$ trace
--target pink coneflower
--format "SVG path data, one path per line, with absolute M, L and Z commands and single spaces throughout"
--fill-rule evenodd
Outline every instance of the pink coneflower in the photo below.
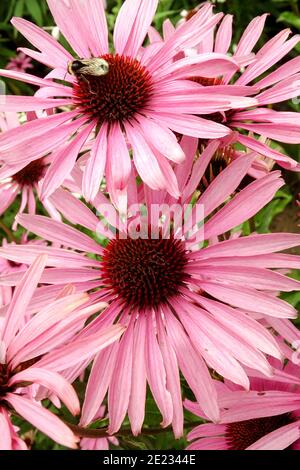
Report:
M 231 88 L 224 87 L 221 95 L 219 86 L 210 93 L 198 84 L 187 79 L 198 74 L 208 78 L 215 74 L 222 75 L 235 72 L 240 66 L 232 59 L 224 54 L 206 54 L 171 62 L 179 49 L 194 46 L 207 36 L 221 18 L 223 14 L 211 15 L 212 6 L 207 4 L 169 40 L 162 45 L 142 47 L 143 43 L 157 6 L 158 0 L 126 0 L 119 11 L 114 32 L 114 53 L 109 52 L 106 20 L 102 3 L 96 0 L 88 0 L 84 2 L 48 0 L 50 9 L 60 30 L 80 58 L 96 57 L 104 59 L 108 66 L 108 72 L 102 76 L 80 75 L 68 75 L 67 64 L 75 59 L 57 41 L 39 28 L 24 19 L 13 18 L 13 24 L 40 52 L 22 49 L 28 55 L 54 69 L 45 79 L 10 71 L 1 71 L 2 76 L 18 79 L 39 86 L 40 90 L 32 97 L 6 96 L 0 109 L 19 111 L 30 111 L 42 109 L 63 107 L 64 112 L 23 126 L 23 134 L 16 138 L 10 131 L 0 139 L 1 158 L 8 164 L 15 162 L 29 162 L 38 158 L 37 152 L 54 150 L 53 161 L 45 176 L 41 197 L 47 199 L 71 171 L 79 153 L 89 136 L 96 130 L 96 135 L 85 169 L 82 190 L 86 200 L 92 200 L 95 196 L 104 173 L 106 177 L 109 192 L 118 207 L 123 207 L 132 167 L 128 144 L 132 151 L 134 163 L 141 178 L 153 189 L 165 189 L 175 197 L 179 196 L 178 184 L 169 184 L 174 179 L 173 162 L 180 163 L 185 159 L 174 132 L 202 138 L 220 138 L 231 131 L 221 124 L 199 116 L 255 105 L 257 100 L 243 97 L 253 92 L 251 87 L 236 88 L 231 96 Z M 57 83 L 55 79 L 66 80 L 67 86 Z M 66 112 L 66 106 L 74 109 Z M 74 35 L 74 24 L 78 26 Z
M 128 328 L 120 341 L 99 354 L 94 362 L 87 388 L 81 421 L 84 426 L 93 421 L 107 393 L 108 397 L 109 431 L 113 434 L 118 430 L 128 412 L 133 434 L 139 434 L 144 420 L 146 386 L 147 382 L 163 417 L 162 425 L 167 426 L 172 423 L 175 435 L 180 436 L 182 432 L 183 416 L 179 375 L 180 370 L 201 406 L 212 420 L 219 420 L 217 397 L 207 366 L 213 368 L 220 374 L 245 388 L 249 387 L 246 366 L 272 376 L 272 369 L 266 359 L 265 353 L 281 358 L 280 348 L 271 334 L 254 317 L 296 318 L 297 312 L 290 304 L 265 292 L 290 291 L 298 288 L 298 282 L 268 268 L 292 267 L 299 262 L 299 257 L 275 253 L 300 243 L 299 234 L 263 234 L 227 240 L 226 233 L 250 218 L 268 202 L 283 183 L 278 172 L 273 172 L 249 185 L 222 207 L 223 203 L 235 190 L 251 166 L 255 155 L 249 154 L 234 161 L 210 184 L 191 211 L 187 230 L 180 234 L 182 218 L 178 219 L 178 206 L 173 217 L 164 212 L 159 221 L 145 221 L 139 212 L 129 218 L 128 223 L 116 220 L 104 195 L 100 192 L 95 199 L 97 209 L 109 223 L 109 227 L 82 203 L 66 192 L 52 196 L 52 201 L 67 219 L 109 239 L 105 248 L 87 235 L 70 226 L 43 216 L 20 215 L 17 220 L 28 230 L 55 243 L 75 250 L 48 248 L 49 266 L 44 273 L 44 282 L 58 285 L 69 282 L 84 283 L 87 290 L 93 290 L 92 298 L 107 301 L 109 308 L 86 329 L 95 332 L 102 325 L 109 325 L 118 320 Z M 218 144 L 214 141 L 208 147 L 191 170 L 192 160 L 177 172 L 184 203 L 189 201 L 206 169 Z M 164 204 L 163 211 L 174 201 L 165 193 L 159 193 L 141 185 L 137 192 L 132 184 L 130 198 L 132 204 L 143 204 L 149 214 L 155 214 L 155 204 Z M 1 255 L 16 261 L 36 256 L 38 251 L 19 248 L 18 253 L 10 249 L 0 250 Z M 81 265 L 72 270 L 73 256 L 79 255 L 78 251 L 94 254 L 81 259 Z M 209 246 L 200 247 L 198 237 L 205 216 L 204 236 Z M 139 227 L 144 227 L 143 236 L 134 236 Z M 149 231 L 156 233 L 156 238 L 148 238 Z M 197 212 L 203 204 L 204 214 Z M 171 226 L 170 237 L 165 235 Z
M 234 134 L 235 140 L 246 147 L 274 160 L 284 168 L 293 170 L 300 171 L 300 165 L 294 160 L 256 139 L 254 135 L 261 136 L 285 143 L 300 144 L 300 128 L 299 113 L 269 109 L 272 105 L 300 96 L 300 58 L 296 57 L 282 64 L 281 60 L 292 50 L 299 41 L 300 35 L 295 35 L 289 39 L 290 29 L 285 29 L 265 43 L 254 55 L 253 51 L 262 33 L 268 14 L 253 19 L 243 33 L 233 51 L 232 57 L 242 68 L 239 73 L 217 74 L 209 79 L 198 74 L 192 79 L 206 88 L 200 92 L 209 94 L 218 92 L 223 93 L 223 87 L 232 89 L 231 93 L 245 86 L 251 86 L 253 90 L 253 96 L 257 101 L 257 106 L 242 110 L 234 109 L 227 111 L 212 114 L 206 117 L 229 128 Z M 199 42 L 196 48 L 192 50 L 185 50 L 185 54 L 191 57 L 195 54 L 212 53 L 228 54 L 232 44 L 232 28 L 233 16 L 228 14 L 224 16 L 216 31 L 212 29 L 205 39 Z M 171 39 L 175 31 L 179 31 L 183 26 L 182 21 L 176 30 L 167 19 L 164 26 L 164 39 Z M 150 29 L 150 38 L 153 46 L 161 41 L 159 35 Z M 191 19 L 197 10 L 193 10 L 186 18 Z M 242 131 L 250 131 L 249 136 Z M 184 55 L 183 50 L 180 57 Z
M 2 215 L 16 199 L 20 194 L 21 198 L 20 206 L 18 212 L 20 214 L 27 210 L 31 214 L 36 213 L 36 193 L 39 197 L 42 181 L 46 173 L 49 162 L 49 158 L 42 155 L 37 159 L 27 164 L 16 162 L 12 164 L 8 165 L 2 162 L 0 154 L 0 215 Z M 0 117 L 0 134 L 11 129 L 17 136 L 20 132 L 20 123 L 16 113 L 3 113 Z M 43 204 L 48 213 L 55 218 L 60 217 L 49 201 L 45 200 Z M 33 112 L 30 119 L 37 119 Z M 16 229 L 16 223 L 13 223 L 13 229 Z
M 46 256 L 40 256 L 36 260 L 18 283 L 12 299 L 6 310 L 5 316 L 0 328 L 0 399 L 1 449 L 11 449 L 16 447 L 15 441 L 16 437 L 14 429 L 9 421 L 11 415 L 17 414 L 57 442 L 68 447 L 75 448 L 78 439 L 68 427 L 56 416 L 42 406 L 40 402 L 33 398 L 29 385 L 43 386 L 63 402 L 73 415 L 79 414 L 80 409 L 79 401 L 72 386 L 58 372 L 64 364 L 75 365 L 117 339 L 122 332 L 122 328 L 118 326 L 106 329 L 97 339 L 93 338 L 78 341 L 74 335 L 89 316 L 103 308 L 104 304 L 98 303 L 98 307 L 84 306 L 88 299 L 87 294 L 69 294 L 63 293 L 27 321 L 26 316 L 28 306 L 39 282 L 46 262 Z M 65 343 L 73 337 L 71 344 Z M 87 343 L 89 347 L 87 352 Z
M 208 423 L 198 426 L 188 434 L 188 440 L 192 441 L 187 450 L 300 450 L 300 390 L 299 367 L 290 363 L 284 368 L 275 369 L 275 376 L 273 380 L 251 377 L 251 392 L 238 391 L 236 387 L 218 383 L 218 397 L 221 408 L 221 418 L 219 424 Z M 186 401 L 186 408 L 202 418 L 207 419 L 196 403 Z
M 15 57 L 11 58 L 8 64 L 4 67 L 8 70 L 16 71 L 21 72 L 25 72 L 29 69 L 32 69 L 33 67 L 32 63 L 32 59 L 25 54 L 24 52 L 19 52 Z

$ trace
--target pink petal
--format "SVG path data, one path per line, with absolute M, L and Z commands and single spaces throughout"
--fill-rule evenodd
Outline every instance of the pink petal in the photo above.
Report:
M 262 34 L 266 19 L 269 14 L 265 14 L 261 16 L 254 18 L 249 24 L 245 30 L 238 44 L 237 48 L 235 52 L 235 56 L 243 56 L 247 55 L 251 52 L 261 35 Z
M 12 23 L 30 43 L 34 45 L 37 49 L 41 51 L 43 59 L 47 61 L 46 64 L 53 68 L 56 67 L 66 67 L 68 61 L 72 60 L 72 56 L 49 34 L 42 29 L 30 22 L 22 18 L 16 18 L 16 17 L 11 20 Z
M 285 143 L 300 144 L 300 125 L 294 124 L 284 123 L 278 124 L 272 123 L 246 124 L 238 122 L 239 123 L 233 122 L 232 125 L 242 128 L 267 137 Z
M 79 57 L 84 58 L 88 58 L 92 55 L 99 56 L 108 52 L 108 48 L 107 27 L 104 9 L 102 1 L 94 0 L 86 0 L 83 2 L 78 2 L 78 0 L 70 0 L 68 2 L 59 3 L 55 0 L 48 0 L 48 5 L 57 25 L 62 33 Z
M 199 278 L 199 279 L 209 277 L 215 280 L 224 281 L 226 283 L 244 286 L 246 283 L 248 287 L 261 290 L 286 291 L 299 290 L 300 282 L 279 273 L 264 269 L 257 268 L 249 266 L 245 267 L 239 266 L 235 267 L 231 266 L 204 266 L 196 266 L 189 271 Z
M 177 29 L 171 37 L 165 41 L 164 45 L 160 47 L 155 57 L 151 57 L 149 64 L 146 64 L 151 72 L 157 71 L 163 65 L 169 62 L 175 54 L 176 55 L 182 49 L 195 47 L 199 44 L 221 19 L 222 14 L 217 14 L 207 18 L 207 12 L 211 11 L 211 5 L 206 4 L 187 22 Z
M 261 89 L 265 88 L 289 77 L 299 72 L 300 72 L 300 57 L 295 57 L 278 68 L 256 83 L 256 86 Z
M 31 367 L 15 374 L 10 380 L 9 383 L 10 386 L 16 385 L 23 382 L 31 382 L 39 384 L 45 387 L 57 395 L 59 399 L 63 402 L 73 415 L 79 414 L 80 410 L 80 405 L 79 400 L 76 393 L 74 389 L 62 376 L 55 372 L 35 367 Z
M 216 76 L 223 75 L 230 72 L 233 73 L 238 70 L 239 66 L 234 59 L 225 54 L 217 53 L 209 53 L 188 57 L 187 57 L 171 63 L 156 74 L 155 78 L 161 79 L 166 76 L 170 75 L 171 78 L 182 79 L 199 75 L 204 77 L 215 78 Z M 199 89 L 201 94 L 201 88 Z
M 207 423 L 208 424 L 203 424 L 195 427 L 187 436 L 187 440 L 190 441 L 196 438 L 220 436 L 224 434 L 226 430 L 226 425 L 221 424 L 217 424 Z
M 53 156 L 53 161 L 50 165 L 43 180 L 40 198 L 43 199 L 48 197 L 62 184 L 66 177 L 70 175 L 71 171 L 74 166 L 79 153 L 81 149 L 94 127 L 95 122 L 92 122 L 83 130 L 68 144 L 61 149 L 58 150 Z
M 138 2 L 135 0 L 126 0 L 123 4 L 118 14 L 115 25 L 114 32 L 114 42 L 116 53 L 133 57 L 135 58 L 145 38 L 158 5 L 158 0 L 141 0 Z
M 132 378 L 133 346 L 133 322 L 131 322 L 120 343 L 114 369 L 109 388 L 108 399 L 109 421 L 109 434 L 113 434 L 119 430 L 126 415 L 129 403 Z
M 6 412 L 6 411 L 1 408 L 0 409 L 0 429 L 1 437 L 0 446 L 0 450 L 13 450 L 12 446 L 12 442 L 11 425 L 9 421 L 9 418 Z
M 24 318 L 26 311 L 26 309 L 39 282 L 42 273 L 47 261 L 47 255 L 40 255 L 26 272 L 18 286 L 16 288 L 11 302 L 8 307 L 2 328 L 2 340 L 8 345 L 12 340 Z
M 185 159 L 185 155 L 182 149 L 178 143 L 175 135 L 166 127 L 158 124 L 153 120 L 144 118 L 143 116 L 139 116 L 138 121 L 141 127 L 143 135 L 145 136 L 147 141 L 150 146 L 153 145 L 156 149 L 159 152 L 172 161 L 176 163 L 182 163 Z
M 131 161 L 129 155 L 128 148 L 125 139 L 124 135 L 118 123 L 111 125 L 108 136 L 108 143 L 107 150 L 108 154 L 107 163 L 107 177 L 111 182 L 110 184 L 115 188 L 113 189 L 121 190 L 125 189 L 128 183 L 129 178 L 131 170 Z
M 79 224 L 85 227 L 94 232 L 96 232 L 99 220 L 96 216 L 84 203 L 79 200 L 68 191 L 67 191 L 59 187 L 50 197 L 50 201 L 52 202 L 56 209 L 60 211 L 66 218 L 70 222 L 75 225 Z
M 175 352 L 168 339 L 161 317 L 159 316 L 157 320 L 158 322 L 158 334 L 159 344 L 163 359 L 166 371 L 167 383 L 167 388 L 170 392 L 173 405 L 173 416 L 172 425 L 174 434 L 177 439 L 183 435 L 183 421 L 184 421 L 181 391 L 179 368 Z
M 266 43 L 264 47 L 260 50 L 256 57 L 259 60 L 257 60 L 247 68 L 247 69 L 239 78 L 236 83 L 240 85 L 245 85 L 252 81 L 255 78 L 259 76 L 277 62 L 290 52 L 299 41 L 299 36 L 296 35 L 292 38 L 288 40 L 284 43 L 290 31 L 283 31 L 269 41 L 270 44 Z
M 230 47 L 232 38 L 232 26 L 233 16 L 228 14 L 224 16 L 224 17 L 218 28 L 215 40 L 215 44 L 214 48 L 215 52 L 220 53 L 224 53 L 225 55 L 228 51 Z
M 61 85 L 50 80 L 40 78 L 30 74 L 22 72 L 11 70 L 4 69 L 0 69 L 0 76 L 9 78 L 22 81 L 23 82 L 32 84 L 41 87 L 53 87 L 57 89 L 56 94 L 59 94 L 64 95 L 63 91 L 66 89 L 72 93 L 72 89 L 69 87 L 65 87 Z M 72 94 L 69 95 L 72 96 Z
M 166 188 L 167 184 L 157 161 L 153 153 L 141 133 L 139 133 L 135 126 L 133 129 L 130 125 L 125 124 L 126 132 L 133 149 L 133 159 L 137 170 L 143 181 L 153 189 L 157 190 Z
M 147 335 L 147 326 L 145 316 L 146 315 L 142 313 L 137 320 L 134 327 L 133 338 L 134 336 L 133 353 L 132 375 L 131 386 L 131 390 L 128 408 L 128 415 L 130 422 L 133 435 L 137 436 L 141 431 L 145 415 L 146 391 L 146 378 L 145 355 L 145 339 Z
M 120 345 L 116 342 L 104 350 L 99 352 L 93 363 L 92 369 L 88 381 L 85 394 L 85 398 L 82 409 L 82 414 L 80 422 L 82 426 L 87 426 L 95 417 L 104 398 L 110 383 L 113 372 L 115 369 L 115 362 L 119 346 Z
M 162 415 L 163 419 L 161 423 L 161 427 L 167 427 L 172 422 L 173 416 L 173 406 L 171 396 L 169 391 L 167 388 L 165 367 L 163 358 L 154 330 L 153 320 L 151 316 L 148 316 L 147 321 L 146 348 L 146 369 L 147 379 L 154 399 Z
M 211 213 L 231 195 L 232 195 L 250 168 L 256 156 L 255 152 L 250 154 L 242 155 L 217 176 L 208 187 L 198 201 L 198 204 L 202 204 L 204 207 L 204 211 L 205 217 Z
M 32 264 L 36 257 L 42 254 L 48 254 L 47 265 L 50 266 L 65 267 L 66 265 L 70 268 L 78 268 L 86 266 L 92 266 L 99 267 L 99 262 L 85 257 L 84 255 L 68 250 L 45 246 L 33 245 L 30 244 L 26 245 L 9 245 L 5 247 L 0 247 L 0 256 L 11 260 L 17 263 L 23 263 L 28 265 Z
M 300 438 L 299 423 L 292 423 L 282 427 L 270 433 L 260 439 L 250 446 L 245 449 L 248 450 L 284 450 Z
M 189 179 L 183 190 L 182 199 L 186 200 L 193 194 L 196 189 L 208 166 L 214 154 L 218 148 L 220 143 L 218 140 L 214 140 L 209 143 L 201 154 L 201 157 L 197 159 L 194 165 Z M 189 157 L 193 160 L 194 154 Z
M 197 450 L 201 451 L 202 450 L 228 450 L 228 445 L 226 441 L 225 437 L 212 437 L 208 438 L 205 438 L 198 440 L 191 444 L 185 449 L 189 451 Z
M 34 96 L 24 96 L 4 95 L 0 102 L 0 111 L 5 112 L 25 112 L 53 108 L 72 104 L 70 99 L 48 99 L 38 98 Z
M 17 412 L 20 415 L 34 426 L 47 435 L 56 442 L 62 445 L 76 449 L 76 443 L 79 439 L 75 436 L 68 426 L 62 422 L 59 418 L 39 404 L 25 397 L 10 393 L 6 394 L 6 400 Z
M 1 150 L 8 149 L 15 146 L 17 137 L 18 142 L 22 142 L 31 139 L 35 137 L 39 137 L 42 132 L 48 131 L 54 128 L 60 126 L 64 122 L 74 117 L 79 113 L 72 111 L 70 112 L 66 112 L 59 114 L 55 114 L 47 117 L 43 117 L 30 121 L 29 121 L 22 125 L 22 133 L 20 133 L 19 125 L 13 128 L 8 129 L 5 133 L 0 134 L 0 146 Z
M 193 347 L 189 339 L 178 321 L 171 312 L 167 312 L 166 319 L 168 336 L 176 354 L 180 369 L 188 382 L 200 405 L 205 411 L 206 415 L 213 421 L 218 421 L 219 417 L 219 410 L 217 402 L 217 395 L 211 377 L 205 364 L 198 352 Z
M 124 333 L 124 328 L 117 324 L 97 333 L 83 338 L 74 339 L 70 344 L 60 347 L 43 357 L 40 361 L 35 364 L 36 367 L 44 367 L 59 372 L 66 369 L 66 366 L 71 367 L 83 361 L 96 355 L 96 353 L 105 348 L 117 340 Z
M 160 122 L 160 121 L 174 131 L 184 135 L 201 138 L 207 139 L 208 138 L 216 139 L 224 136 L 230 133 L 229 129 L 222 125 L 200 117 L 186 114 L 183 116 L 176 116 L 175 114 L 158 112 L 149 112 L 148 115 L 156 121 Z
M 240 257 L 245 256 L 258 255 L 276 252 L 294 247 L 300 245 L 300 234 L 280 233 L 274 233 L 270 234 L 253 234 L 249 236 L 227 241 L 221 242 L 216 245 L 205 248 L 195 253 L 195 257 L 199 259 L 214 258 L 218 258 L 224 256 L 238 256 Z M 242 257 L 241 259 L 241 265 L 242 263 Z
M 239 134 L 238 141 L 250 149 L 262 155 L 270 158 L 276 161 L 282 167 L 287 169 L 296 171 L 300 171 L 300 164 L 296 161 L 289 157 L 275 150 L 253 138 L 248 136 Z
M 264 177 L 255 181 L 239 193 L 215 215 L 205 224 L 204 231 L 205 238 L 208 239 L 221 233 L 224 233 L 252 217 L 255 214 L 271 200 L 276 192 L 283 184 L 283 180 L 280 178 L 281 174 L 280 172 L 273 172 Z M 247 200 L 247 206 L 243 203 Z
M 68 316 L 77 308 L 87 302 L 88 298 L 88 294 L 74 294 L 56 300 L 47 306 L 30 319 L 20 330 L 15 338 L 11 342 L 8 348 L 7 355 L 8 360 L 11 361 L 15 355 L 20 363 L 31 358 L 25 357 L 25 355 L 28 351 L 36 349 L 40 342 L 45 341 L 47 334 L 51 334 L 50 330 L 54 325 Z M 16 358 L 14 358 L 14 362 L 16 363 Z M 41 337 L 43 334 L 43 340 Z
M 95 199 L 100 186 L 102 180 L 106 163 L 107 153 L 107 125 L 104 123 L 101 127 L 92 148 L 90 157 L 87 161 L 84 171 L 83 177 L 82 188 L 83 195 L 88 202 Z
M 41 155 L 46 154 L 61 145 L 68 141 L 69 137 L 85 123 L 86 119 L 85 117 L 74 120 L 70 123 L 65 124 L 57 127 L 57 123 L 54 128 L 47 132 L 47 127 L 44 128 L 42 132 L 34 137 L 29 137 L 25 140 L 18 143 L 14 145 L 10 145 L 10 147 L 1 152 L 1 157 L 7 164 L 24 162 L 24 166 L 34 160 L 39 159 Z M 11 147 L 14 149 L 12 153 Z M 18 126 L 18 132 L 20 133 Z
M 47 217 L 37 215 L 33 216 L 24 214 L 17 217 L 18 222 L 28 230 L 43 238 L 47 239 L 55 243 L 65 245 L 86 252 L 90 252 L 102 254 L 102 247 L 89 237 L 83 233 L 62 222 L 53 220 Z
M 265 327 L 249 316 L 243 314 L 237 310 L 220 303 L 201 296 L 199 299 L 199 303 L 212 313 L 218 322 L 223 324 L 237 334 L 242 337 L 245 335 L 245 331 L 247 331 L 247 342 L 254 347 L 259 349 L 267 354 L 271 355 L 281 360 L 281 355 L 280 350 L 274 338 Z
M 204 290 L 214 297 L 233 306 L 248 310 L 252 312 L 258 312 L 267 315 L 283 318 L 297 318 L 297 311 L 289 304 L 283 301 L 282 300 L 246 287 L 242 288 L 233 286 L 228 286 L 206 281 L 202 281 L 201 286 Z

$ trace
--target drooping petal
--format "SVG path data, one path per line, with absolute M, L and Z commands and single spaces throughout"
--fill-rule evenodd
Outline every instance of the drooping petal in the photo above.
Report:
M 153 320 L 150 315 L 147 319 L 146 350 L 146 370 L 147 378 L 152 394 L 163 417 L 161 424 L 162 427 L 167 427 L 172 422 L 173 414 L 173 406 L 171 396 L 169 391 L 167 388 L 166 377 L 166 373 L 162 354 L 160 350 L 154 330 Z
M 8 307 L 2 328 L 1 334 L 3 342 L 8 345 L 12 340 L 23 320 L 26 312 L 26 309 L 31 299 L 40 279 L 42 273 L 47 261 L 47 255 L 42 255 L 38 257 L 25 274 L 21 281 L 16 288 L 11 302 Z
M 5 398 L 6 400 L 17 412 L 20 415 L 34 426 L 47 435 L 56 442 L 62 445 L 75 449 L 79 438 L 75 436 L 68 426 L 65 424 L 56 416 L 48 410 L 44 408 L 39 404 L 25 397 L 10 393 L 8 393 Z
M 53 160 L 48 169 L 43 180 L 40 198 L 42 199 L 47 199 L 63 182 L 70 174 L 74 166 L 79 153 L 90 134 L 94 126 L 94 121 L 93 123 L 88 124 L 85 129 L 80 131 L 76 137 L 69 143 L 61 149 L 58 150 L 53 156 Z
M 118 431 L 125 417 L 128 408 L 130 395 L 132 377 L 133 347 L 133 322 L 132 322 L 120 342 L 114 369 L 112 376 L 108 394 L 109 426 L 109 433 L 113 434 Z
M 82 189 L 83 195 L 88 202 L 94 200 L 96 196 L 103 177 L 107 156 L 107 125 L 104 123 L 101 127 L 96 139 L 92 148 L 90 157 L 87 162 L 84 171 L 82 185 Z
M 31 367 L 27 369 L 17 373 L 11 378 L 9 382 L 9 386 L 17 385 L 19 383 L 26 382 L 30 382 L 39 384 L 45 387 L 57 395 L 60 400 L 64 403 L 74 416 L 80 412 L 80 405 L 79 400 L 76 393 L 74 389 L 62 376 L 55 372 L 40 368 L 35 367 Z
M 146 378 L 145 355 L 145 340 L 147 333 L 147 325 L 144 313 L 142 313 L 135 323 L 133 337 L 134 335 L 132 372 L 131 389 L 128 410 L 128 414 L 130 421 L 132 431 L 135 436 L 139 434 L 141 431 L 145 415 L 146 391 Z

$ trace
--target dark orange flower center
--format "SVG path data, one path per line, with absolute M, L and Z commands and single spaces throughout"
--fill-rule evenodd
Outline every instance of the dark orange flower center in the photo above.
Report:
M 43 158 L 33 161 L 18 172 L 13 176 L 13 180 L 23 187 L 28 186 L 32 187 L 42 179 L 46 172 L 46 166 Z
M 129 306 L 141 308 L 150 307 L 156 307 L 170 298 L 176 295 L 187 277 L 185 271 L 187 259 L 184 243 L 171 237 L 167 239 L 147 239 L 139 238 L 115 239 L 109 242 L 106 248 L 103 258 L 103 277 L 104 285 L 120 296 L 124 303 Z
M 288 413 L 281 415 L 254 419 L 228 424 L 226 427 L 226 433 L 227 443 L 230 450 L 244 450 L 258 440 L 281 427 L 293 422 L 292 416 Z
M 78 73 L 77 80 L 74 85 L 74 104 L 83 112 L 98 120 L 100 124 L 104 122 L 108 123 L 130 121 L 138 113 L 142 113 L 144 109 L 148 104 L 152 94 L 152 82 L 150 74 L 147 70 L 138 60 L 132 58 L 116 55 L 108 54 L 101 57 L 109 63 L 109 71 L 106 75 L 98 76 L 86 75 L 82 76 Z

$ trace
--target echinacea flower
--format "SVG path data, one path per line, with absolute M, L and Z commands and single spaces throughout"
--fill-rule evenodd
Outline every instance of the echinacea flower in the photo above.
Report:
M 41 197 L 45 199 L 53 193 L 70 173 L 86 140 L 96 131 L 96 135 L 86 164 L 82 189 L 83 195 L 88 201 L 94 199 L 105 172 L 108 189 L 115 204 L 120 208 L 126 206 L 127 186 L 133 168 L 128 146 L 132 152 L 134 164 L 141 178 L 154 190 L 165 189 L 175 197 L 179 196 L 178 185 L 169 182 L 174 180 L 173 163 L 181 163 L 185 157 L 174 133 L 204 138 L 219 138 L 229 133 L 230 129 L 207 118 L 208 114 L 256 105 L 256 99 L 246 97 L 253 92 L 251 87 L 244 87 L 230 95 L 231 88 L 224 87 L 221 95 L 219 86 L 209 94 L 205 88 L 187 79 L 200 73 L 208 78 L 215 74 L 222 75 L 235 72 L 239 67 L 235 60 L 223 54 L 204 54 L 191 58 L 185 58 L 173 64 L 172 60 L 179 49 L 193 46 L 201 42 L 220 20 L 223 14 L 211 15 L 212 6 L 206 3 L 193 18 L 161 46 L 142 46 L 157 7 L 158 0 L 125 0 L 117 17 L 114 32 L 114 53 L 109 52 L 107 27 L 103 5 L 97 0 L 88 0 L 81 2 L 74 0 L 48 0 L 48 5 L 60 30 L 81 60 L 93 57 L 104 59 L 108 65 L 108 73 L 98 75 L 68 74 L 68 64 L 75 59 L 52 37 L 31 23 L 21 18 L 13 18 L 12 23 L 40 52 L 22 48 L 23 52 L 54 69 L 43 79 L 27 74 L 2 70 L 1 76 L 21 80 L 40 87 L 35 96 L 4 96 L 0 109 L 8 111 L 30 111 L 63 107 L 63 112 L 24 125 L 17 139 L 13 131 L 0 138 L 1 157 L 7 164 L 33 161 L 39 157 L 36 153 L 52 151 L 52 162 L 46 173 L 42 188 Z M 67 85 L 59 84 L 55 79 L 64 80 Z
M 122 331 L 119 326 L 110 328 L 100 334 L 97 339 L 87 338 L 86 342 L 76 340 L 75 334 L 88 317 L 106 305 L 98 303 L 98 307 L 85 305 L 88 299 L 87 294 L 68 294 L 64 292 L 31 318 L 27 318 L 27 308 L 40 281 L 47 257 L 42 255 L 37 258 L 22 278 L 16 288 L 10 304 L 6 306 L 4 320 L 1 325 L 0 334 L 0 426 L 1 432 L 0 449 L 12 449 L 18 447 L 14 428 L 10 423 L 10 417 L 16 413 L 44 433 L 57 442 L 68 447 L 75 448 L 78 439 L 69 428 L 59 418 L 44 407 L 31 392 L 30 385 L 42 386 L 61 400 L 73 415 L 79 414 L 80 409 L 79 400 L 74 390 L 67 380 L 58 373 L 62 363 L 73 365 L 80 362 L 118 338 Z M 71 337 L 73 342 L 67 344 Z
M 288 28 L 280 32 L 268 41 L 253 54 L 253 50 L 261 36 L 268 13 L 253 19 L 245 30 L 231 54 L 232 42 L 232 31 L 233 15 L 227 14 L 222 20 L 215 31 L 211 30 L 209 34 L 194 49 L 182 50 L 180 57 L 187 55 L 217 53 L 230 55 L 241 67 L 238 73 L 217 74 L 209 79 L 198 74 L 193 77 L 193 81 L 201 84 L 208 95 L 212 93 L 223 93 L 223 88 L 231 87 L 231 94 L 238 93 L 245 86 L 250 86 L 253 91 L 252 95 L 257 101 L 257 106 L 250 105 L 249 109 L 234 109 L 209 115 L 207 118 L 228 127 L 232 132 L 235 141 L 265 157 L 275 160 L 278 164 L 284 168 L 300 172 L 300 165 L 296 161 L 264 143 L 259 139 L 255 138 L 255 135 L 285 143 L 294 144 L 300 144 L 300 126 L 299 113 L 286 111 L 279 111 L 270 108 L 279 103 L 300 96 L 300 57 L 295 57 L 282 64 L 282 59 L 297 45 L 300 39 L 299 34 L 289 38 L 291 32 Z M 164 26 L 164 40 L 169 39 L 184 26 L 185 21 L 175 29 L 167 19 Z M 159 44 L 161 39 L 157 33 L 150 29 L 150 38 L 153 46 Z M 186 17 L 188 21 L 196 14 L 198 10 L 193 10 Z
M 100 299 L 110 304 L 104 313 L 87 326 L 86 332 L 96 333 L 98 328 L 118 321 L 127 328 L 122 338 L 97 356 L 93 364 L 87 387 L 81 422 L 84 427 L 94 420 L 108 391 L 109 432 L 113 434 L 118 431 L 127 413 L 135 436 L 140 432 L 144 420 L 146 388 L 147 382 L 163 417 L 162 426 L 172 425 L 176 436 L 180 436 L 183 428 L 183 413 L 179 374 L 180 369 L 201 407 L 212 420 L 219 420 L 217 396 L 208 368 L 213 368 L 221 375 L 247 389 L 249 382 L 245 368 L 250 367 L 266 375 L 272 376 L 272 369 L 264 354 L 282 358 L 281 351 L 272 334 L 255 317 L 296 318 L 297 312 L 293 307 L 270 293 L 298 289 L 298 282 L 272 270 L 278 265 L 288 268 L 299 262 L 299 257 L 275 253 L 300 243 L 300 236 L 295 234 L 266 234 L 227 239 L 226 234 L 232 229 L 247 220 L 271 200 L 283 183 L 278 172 L 272 172 L 243 189 L 224 205 L 252 165 L 255 155 L 249 154 L 237 159 L 215 178 L 193 207 L 187 220 L 187 227 L 181 232 L 183 216 L 181 209 L 189 202 L 219 143 L 212 141 L 190 171 L 193 159 L 187 159 L 186 165 L 176 171 L 182 195 L 182 204 L 177 205 L 174 214 L 168 214 L 167 207 L 175 202 L 167 193 L 152 191 L 146 186 L 131 186 L 130 203 L 143 206 L 135 213 L 130 205 L 128 222 L 115 218 L 116 212 L 102 193 L 98 193 L 95 203 L 101 217 L 97 217 L 89 208 L 66 191 L 58 190 L 51 198 L 53 204 L 71 223 L 80 225 L 110 241 L 103 248 L 95 239 L 64 223 L 42 216 L 20 215 L 17 220 L 26 229 L 56 244 L 63 245 L 63 249 L 48 247 L 48 266 L 44 273 L 44 282 L 58 285 L 71 282 L 78 286 L 83 283 L 95 301 Z M 37 255 L 38 250 L 19 247 L 17 253 L 10 249 L 0 250 L 2 256 L 19 262 Z M 72 256 L 82 257 L 79 265 L 74 269 Z M 204 231 L 207 246 L 203 247 L 198 238 Z M 158 204 L 162 204 L 162 217 L 156 218 Z M 149 216 L 144 220 L 143 207 Z M 1 282 L 10 281 L 1 277 Z
M 219 424 L 209 423 L 198 426 L 188 434 L 188 440 L 193 442 L 188 446 L 187 450 L 300 450 L 300 373 L 299 366 L 290 363 L 284 368 L 279 366 L 275 370 L 275 379 L 264 379 L 253 376 L 250 381 L 251 385 L 250 392 L 244 392 L 231 385 L 218 382 L 218 397 L 221 408 L 221 418 Z M 187 409 L 202 418 L 206 419 L 198 405 L 187 400 L 185 404 Z
M 32 59 L 29 57 L 23 52 L 19 52 L 15 57 L 11 58 L 5 68 L 8 70 L 16 71 L 21 72 L 25 72 L 29 69 L 33 69 Z

